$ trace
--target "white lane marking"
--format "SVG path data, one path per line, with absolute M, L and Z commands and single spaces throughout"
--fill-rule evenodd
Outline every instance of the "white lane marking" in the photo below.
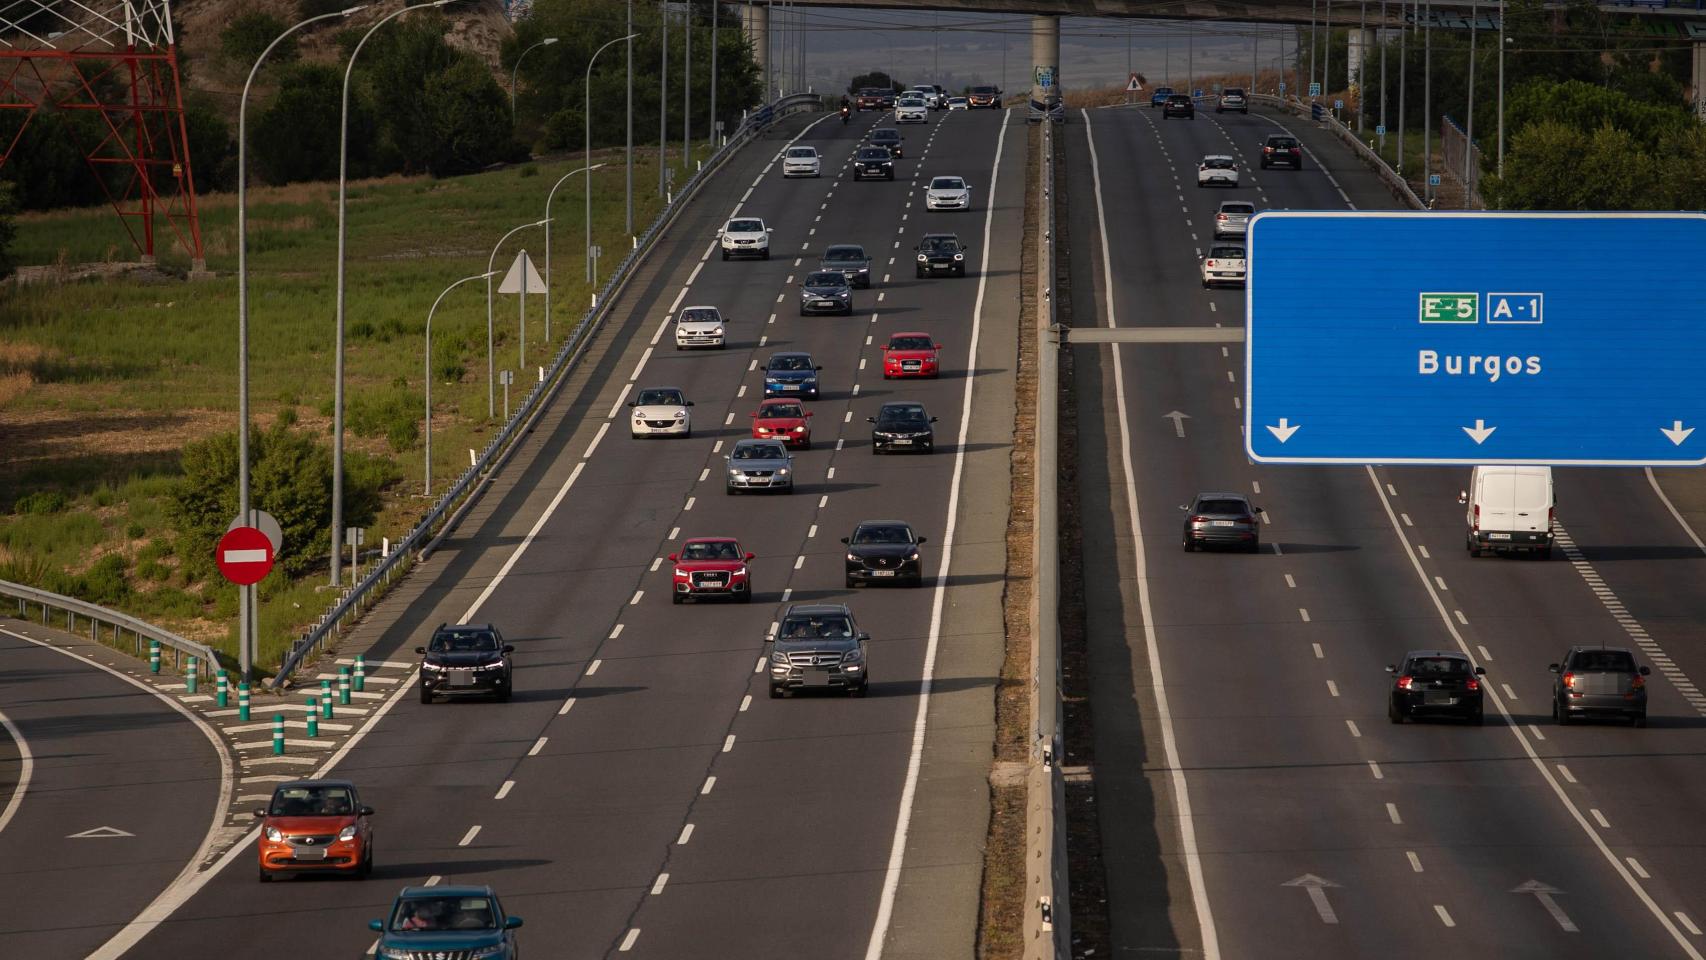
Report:
M 865 954 L 866 960 L 879 960 L 890 924 L 899 883 L 922 760 L 936 657 L 941 635 L 941 625 L 964 467 L 964 460 L 971 421 L 974 377 L 965 377 L 961 417 L 927 642 L 923 662 L 908 765 L 878 908 Z M 975 369 L 987 283 L 993 211 L 997 204 L 987 204 L 982 239 L 982 256 L 967 352 L 967 369 Z M 995 196 L 1000 173 L 1000 160 L 1009 124 L 1004 114 L 994 152 L 989 196 Z M 1177 770 L 1177 756 L 1170 756 L 1170 764 Z
M 1257 494 L 1261 494 L 1261 487 L 1259 481 L 1252 481 L 1253 492 Z
M 1409 527 L 1413 526 L 1413 523 L 1407 513 L 1402 513 L 1398 515 L 1401 517 L 1404 526 Z
M 1403 821 L 1395 803 L 1388 801 L 1385 805 L 1390 822 L 1395 825 L 1401 825 Z
M 807 538 L 815 538 L 818 531 L 818 524 L 813 524 L 808 528 Z
M 1442 591 L 1448 591 L 1449 589 L 1441 576 L 1435 574 L 1434 580 L 1437 587 Z
M 792 587 L 784 588 L 781 600 L 784 603 L 789 602 L 792 592 Z
M 607 419 L 614 419 L 618 414 L 623 404 L 633 387 L 631 382 L 624 385 L 612 407 L 607 415 Z
M 694 825 L 688 822 L 683 828 L 676 841 L 677 845 L 685 845 L 689 840 L 694 830 Z
M 473 825 L 466 833 L 457 844 L 460 847 L 467 847 L 475 838 L 479 833 L 481 829 L 481 825 Z
M 850 410 L 844 414 L 844 423 L 850 423 L 852 418 L 852 411 Z
M 749 708 L 752 701 L 751 695 L 744 695 L 739 708 L 739 712 L 746 712 Z M 763 661 L 761 659 L 760 664 L 762 668 Z
M 670 875 L 666 872 L 659 874 L 650 891 L 651 895 L 658 895 L 662 893 L 668 881 Z
M 722 448 L 723 444 L 723 440 L 717 440 L 714 444 L 712 453 L 719 453 Z
M 1483 660 L 1489 662 L 1493 661 L 1494 657 L 1486 647 L 1478 644 L 1476 648 Z
M 529 532 L 493 578 L 481 592 L 458 623 L 475 623 L 474 618 L 488 598 L 492 595 L 553 515 L 584 468 L 586 461 L 582 460 L 575 467 Z M 363 732 L 386 711 L 383 707 Z M 345 744 L 346 748 L 361 737 L 359 733 Z
M 1434 909 L 1442 923 L 1448 928 L 1455 927 L 1455 922 L 1444 906 L 1439 904 L 1435 904 Z
M 494 797 L 495 801 L 505 799 L 513 788 L 515 784 L 515 780 L 506 780 L 500 787 Z
M 704 482 L 707 478 L 709 474 L 709 468 L 703 468 L 697 482 Z
M 1422 865 L 1417 854 L 1412 851 L 1406 851 L 1406 855 L 1411 865 L 1413 872 L 1418 873 L 1424 872 Z
M 734 419 L 735 414 L 731 411 L 726 415 L 724 425 L 726 426 L 731 425 Z
M 629 601 L 629 605 L 637 605 L 643 596 L 645 590 L 636 590 Z
M 826 479 L 833 479 L 835 475 L 835 467 L 830 466 L 827 471 Z
M 592 676 L 597 672 L 602 662 L 602 659 L 594 659 L 589 665 L 585 673 L 585 676 Z
M 619 637 L 623 631 L 625 624 L 619 623 L 614 626 L 607 639 L 613 640 Z
M 1311 622 L 1311 618 L 1309 613 L 1306 608 L 1297 608 L 1302 622 Z
M 1198 849 L 1188 785 L 1183 774 L 1166 687 L 1158 682 L 1153 691 L 1160 721 L 1164 753 L 1178 817 L 1182 851 L 1202 942 L 1202 960 L 1220 960 L 1220 951 L 1212 913 L 1206 891 L 1201 855 Z M 1125 415 L 1118 417 L 1128 516 L 1135 543 L 1134 558 L 1139 603 L 1144 629 L 1150 675 L 1158 678 L 1166 675 L 1162 668 L 1149 589 L 1144 541 L 1138 510 L 1130 433 Z M 1089 113 L 1081 109 L 1091 162 L 1101 247 L 1104 299 L 1108 327 L 1117 327 L 1107 224 L 1098 157 Z M 1112 348 L 1118 409 L 1127 409 L 1121 345 L 1115 344 Z M 984 235 L 985 265 L 979 276 L 987 276 L 988 228 Z M 876 953 L 868 953 L 867 960 L 877 960 Z
M 607 421 L 601 424 L 593 439 L 586 450 L 583 454 L 583 459 L 590 458 L 603 438 L 604 438 L 610 427 L 610 421 Z
M 736 740 L 736 735 L 730 734 L 726 736 L 721 752 L 726 753 L 732 751 L 732 749 Z
M 1331 696 L 1336 698 L 1340 696 L 1339 688 L 1334 680 L 1329 679 L 1325 682 Z
M 438 875 L 430 875 L 423 885 L 424 886 L 430 887 L 438 885 L 442 880 L 442 876 Z
M 1353 738 L 1361 738 L 1362 734 L 1358 726 L 1354 720 L 1346 719 L 1345 722 L 1350 733 Z
M 630 952 L 640 933 L 640 929 L 636 927 L 628 930 L 619 948 L 619 952 Z
M 535 742 L 528 751 L 527 756 L 535 756 L 539 754 L 547 743 L 549 738 L 545 736 L 540 736 Z
M 1698 936 L 1702 935 L 1702 931 L 1691 919 L 1688 915 L 1681 911 L 1677 911 L 1673 914 L 1679 922 L 1693 935 Z
M 1467 618 L 1461 610 L 1452 610 L 1453 614 L 1461 625 L 1467 625 L 1468 622 Z
M 684 511 L 691 511 L 696 501 L 696 497 L 689 497 L 684 506 Z
M 1311 646 L 1316 659 L 1324 659 L 1324 650 L 1322 646 L 1319 642 L 1312 642 Z
M 1511 686 L 1507 683 L 1501 682 L 1500 686 L 1506 695 L 1507 698 L 1513 701 L 1520 699 Z
M 1651 896 L 1644 886 L 1612 851 L 1598 831 L 1587 819 L 1547 766 L 1499 696 L 1490 690 L 1486 693 L 1532 763 L 1559 801 L 1618 875 L 1691 960 L 1706 960 Z M 1372 468 L 1364 467 L 1379 496 L 1393 528 L 1411 561 L 1412 567 L 1426 589 L 1444 625 L 1463 653 L 1469 655 L 1469 646 L 1447 615 L 1446 607 L 1432 588 L 1418 560 L 1412 555 L 1408 537 L 1398 523 L 1393 509 Z M 1537 739 L 1545 739 L 1537 728 L 1529 724 Z
M 19 758 L 20 766 L 17 782 L 5 808 L 0 813 L 0 832 L 14 818 L 29 787 L 33 773 L 34 763 L 33 755 L 29 744 L 19 729 L 4 713 L 0 711 L 0 726 L 4 728 L 16 745 Z
M 1610 829 L 1610 824 L 1606 818 L 1600 810 L 1596 808 L 1592 808 L 1589 812 L 1593 819 L 1598 823 L 1601 828 Z
M 716 775 L 708 776 L 701 789 L 700 794 L 707 795 L 711 792 L 717 780 Z
M 1284 578 L 1289 588 L 1294 589 L 1296 588 L 1296 583 L 1292 574 L 1286 573 Z
M 1431 556 L 1426 547 L 1418 544 L 1417 548 L 1421 555 L 1425 559 L 1431 559 Z
M 755 668 L 754 673 L 760 673 L 763 671 L 766 664 L 766 658 L 762 657 L 758 658 Z
M 680 530 L 679 526 L 672 527 L 672 528 L 666 539 L 670 540 L 674 540 L 678 537 Z
M 1383 780 L 1384 776 L 1377 761 L 1366 761 L 1372 775 L 1375 780 Z
M 1577 781 L 1566 765 L 1560 763 L 1555 765 L 1558 772 L 1565 781 L 1576 785 Z
M 798 555 L 794 564 L 794 569 L 797 570 L 801 569 L 805 560 L 804 555 Z
M 1537 725 L 1530 723 L 1528 727 L 1532 736 L 1537 740 L 1543 741 L 1547 739 L 1546 735 L 1540 729 Z
M 743 398 L 746 394 L 747 387 L 745 384 L 741 384 L 737 391 L 737 398 Z
M 568 697 L 558 711 L 559 716 L 565 715 L 570 712 L 575 704 L 577 698 L 573 697 Z
M 644 367 L 651 357 L 655 348 L 648 346 L 643 353 L 629 379 L 636 382 Z
M 1642 879 L 1650 879 L 1650 875 L 1640 863 L 1634 857 L 1629 857 L 1624 859 L 1631 870 Z
M 649 568 L 649 572 L 656 572 L 661 565 L 663 557 L 656 557 L 652 562 Z

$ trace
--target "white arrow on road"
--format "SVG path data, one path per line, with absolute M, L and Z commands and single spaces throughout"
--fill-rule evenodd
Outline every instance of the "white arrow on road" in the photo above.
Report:
M 1288 418 L 1281 417 L 1277 426 L 1270 425 L 1265 427 L 1283 444 L 1288 441 L 1295 432 L 1300 429 L 1300 426 L 1289 425 Z
M 1498 428 L 1494 427 L 1487 427 L 1482 419 L 1477 419 L 1473 428 L 1467 427 L 1461 427 L 1478 445 L 1483 443 Z
M 1322 922 L 1328 924 L 1338 924 L 1338 919 L 1325 894 L 1325 888 L 1338 887 L 1338 884 L 1312 874 L 1305 874 L 1281 884 L 1290 887 L 1301 887 L 1305 889 Z
M 1185 432 L 1182 420 L 1191 418 L 1188 415 L 1176 410 L 1163 415 L 1163 419 L 1169 419 L 1173 420 L 1177 436 L 1180 438 L 1185 438 Z
M 102 826 L 66 836 L 69 838 L 112 838 L 133 837 L 136 835 L 120 829 L 108 826 Z
M 1564 891 L 1536 880 L 1530 880 L 1514 888 L 1510 892 L 1523 895 L 1532 894 L 1565 932 L 1579 932 L 1578 928 L 1553 898 L 1553 894 L 1560 894 Z
M 1680 420 L 1675 420 L 1672 428 L 1661 428 L 1661 432 L 1676 445 L 1680 446 L 1695 431 L 1694 427 L 1684 428 Z

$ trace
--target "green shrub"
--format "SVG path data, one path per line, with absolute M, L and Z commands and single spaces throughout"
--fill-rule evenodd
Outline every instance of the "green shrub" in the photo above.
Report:
M 201 614 L 203 603 L 199 598 L 181 589 L 168 585 L 163 585 L 137 598 L 137 609 L 150 616 L 158 616 L 162 615 L 184 619 L 194 618 Z
M 417 442 L 419 435 L 419 417 L 424 413 L 424 400 L 412 393 L 394 389 L 383 394 L 358 396 L 349 403 L 347 425 L 351 431 L 362 437 L 385 436 L 394 451 L 409 450 Z
M 131 539 L 138 539 L 146 535 L 147 529 L 142 524 L 135 522 L 131 522 L 126 527 L 125 532 L 127 537 Z
M 47 515 L 59 513 L 68 507 L 68 499 L 62 492 L 53 490 L 35 492 L 19 498 L 14 504 L 14 512 L 21 515 Z
M 269 44 L 287 29 L 288 25 L 274 15 L 259 11 L 250 11 L 234 16 L 220 34 L 221 52 L 238 66 L 248 67 L 263 53 Z M 295 37 L 290 37 L 279 43 L 268 58 L 270 63 L 283 63 L 296 59 L 298 51 Z
M 149 581 L 167 581 L 171 575 L 171 569 L 156 560 L 139 560 L 135 569 L 135 573 L 138 579 Z

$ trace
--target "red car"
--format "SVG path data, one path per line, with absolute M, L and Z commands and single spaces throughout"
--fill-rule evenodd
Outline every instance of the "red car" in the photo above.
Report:
M 799 401 L 790 398 L 764 400 L 756 413 L 751 414 L 753 421 L 751 436 L 755 439 L 780 439 L 786 446 L 811 449 L 811 430 L 809 421 L 813 414 L 805 410 Z
M 931 336 L 924 333 L 892 333 L 890 340 L 883 348 L 883 375 L 885 379 L 908 377 L 921 377 L 936 378 L 939 374 L 938 344 L 934 342 Z
M 301 872 L 326 872 L 365 879 L 371 872 L 373 864 L 372 808 L 362 804 L 353 783 L 341 780 L 305 780 L 280 783 L 275 789 L 268 805 L 254 810 L 262 825 L 258 846 L 258 878 L 263 883 L 285 874 Z
M 752 593 L 747 562 L 755 558 L 753 553 L 743 551 L 734 538 L 711 537 L 686 540 L 680 552 L 668 555 L 673 567 L 672 602 L 678 604 L 689 598 L 715 597 L 733 599 L 739 602 L 750 602 Z

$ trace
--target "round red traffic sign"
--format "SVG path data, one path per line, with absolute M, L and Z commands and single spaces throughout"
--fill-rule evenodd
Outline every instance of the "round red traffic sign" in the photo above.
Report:
M 274 549 L 267 535 L 256 527 L 238 526 L 226 532 L 216 547 L 216 562 L 220 571 L 229 581 L 241 585 L 252 585 L 265 578 L 274 565 Z

